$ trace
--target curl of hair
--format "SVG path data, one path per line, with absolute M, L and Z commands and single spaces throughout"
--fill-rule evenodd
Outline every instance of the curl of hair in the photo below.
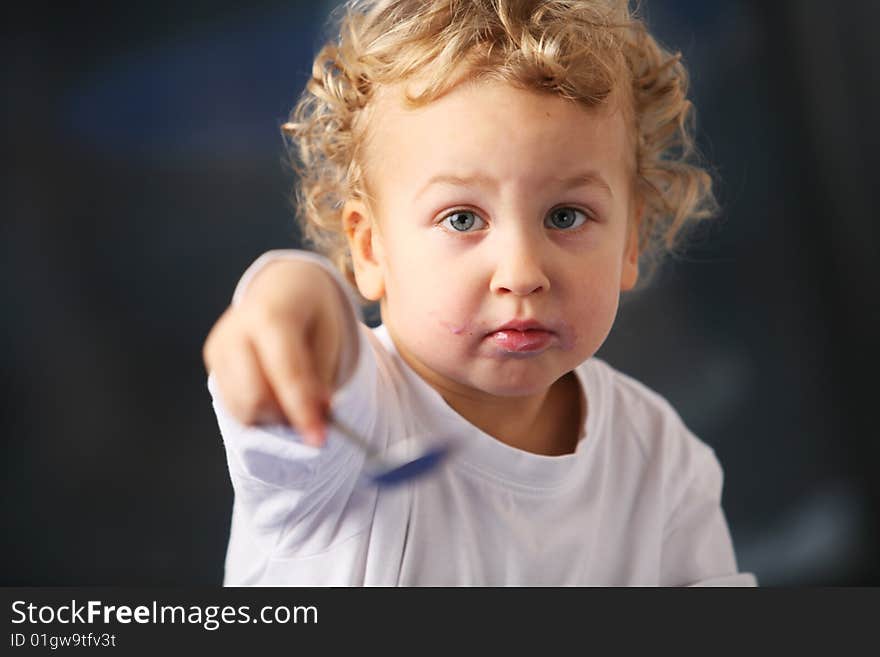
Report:
M 351 260 L 341 222 L 343 202 L 350 197 L 370 201 L 362 158 L 372 96 L 381 85 L 400 82 L 418 76 L 421 92 L 405 97 L 411 107 L 421 106 L 441 96 L 463 80 L 449 76 L 462 63 L 469 79 L 502 80 L 523 88 L 553 93 L 588 107 L 600 106 L 618 92 L 632 133 L 636 201 L 643 203 L 638 231 L 641 262 L 652 270 L 664 253 L 674 252 L 685 227 L 716 213 L 711 176 L 700 166 L 693 142 L 693 107 L 687 98 L 688 76 L 679 53 L 670 53 L 660 46 L 623 0 L 351 0 L 330 17 L 338 26 L 338 37 L 326 43 L 314 60 L 311 78 L 283 130 L 287 138 L 291 163 L 296 174 L 295 199 L 297 214 L 307 241 L 332 260 L 353 283 Z

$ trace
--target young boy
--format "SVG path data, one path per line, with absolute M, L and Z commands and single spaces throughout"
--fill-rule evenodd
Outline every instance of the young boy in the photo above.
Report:
M 686 73 L 678 59 L 660 48 L 623 1 L 391 0 L 348 3 L 337 43 L 326 45 L 315 61 L 312 78 L 286 130 L 296 144 L 299 209 L 307 236 L 328 258 L 300 251 L 269 252 L 253 263 L 206 341 L 204 355 L 235 494 L 225 582 L 232 585 L 754 585 L 753 575 L 739 572 L 720 501 L 723 474 L 712 450 L 694 436 L 664 399 L 593 356 L 611 330 L 621 292 L 634 288 L 643 258 L 671 244 L 686 221 L 706 216 L 712 197 L 707 174 L 688 161 Z M 376 449 L 417 452 L 432 435 L 455 436 L 461 447 L 439 470 L 396 487 L 363 486 L 364 454 L 325 424 L 328 412 L 363 435 Z M 372 330 L 362 324 L 345 278 L 368 300 L 380 303 L 382 325 Z

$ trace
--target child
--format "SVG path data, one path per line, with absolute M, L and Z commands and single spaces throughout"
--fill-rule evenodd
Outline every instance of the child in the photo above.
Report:
M 663 398 L 593 356 L 611 330 L 621 292 L 635 287 L 640 261 L 671 245 L 687 221 L 708 216 L 712 200 L 708 175 L 690 162 L 686 73 L 678 58 L 662 50 L 622 0 L 376 0 L 350 1 L 336 43 L 325 46 L 314 62 L 313 77 L 285 129 L 296 147 L 299 209 L 307 236 L 326 257 L 299 251 L 269 252 L 252 265 L 206 341 L 204 356 L 235 495 L 225 579 L 227 585 L 754 585 L 753 575 L 739 572 L 721 503 L 722 473 L 713 451 L 693 435 Z M 434 436 L 458 437 L 461 447 L 437 471 L 392 488 L 363 484 L 364 454 L 327 424 L 328 413 L 357 430 L 377 449 L 416 452 Z M 383 325 L 371 330 L 363 324 L 345 279 L 368 301 L 379 301 Z

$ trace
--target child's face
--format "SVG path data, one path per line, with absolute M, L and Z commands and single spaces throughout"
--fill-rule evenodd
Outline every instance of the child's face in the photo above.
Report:
M 519 90 L 500 82 L 458 86 L 453 92 L 417 110 L 405 109 L 396 96 L 386 92 L 377 102 L 372 137 L 367 147 L 367 171 L 378 202 L 372 228 L 372 252 L 364 256 L 354 242 L 353 251 L 359 285 L 366 296 L 382 297 L 382 317 L 403 356 L 416 371 L 436 387 L 477 398 L 481 395 L 514 396 L 538 394 L 596 352 L 610 331 L 617 311 L 620 291 L 633 287 L 637 277 L 637 246 L 632 219 L 630 143 L 621 113 L 588 109 L 553 96 Z M 503 325 L 516 320 L 536 321 L 545 331 L 497 331 Z M 355 203 L 350 207 L 367 215 L 366 209 Z

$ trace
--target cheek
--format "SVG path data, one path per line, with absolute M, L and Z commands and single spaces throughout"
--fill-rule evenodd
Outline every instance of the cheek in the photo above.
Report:
M 389 242 L 386 257 L 386 285 L 390 304 L 400 307 L 401 312 L 408 314 L 414 309 L 435 311 L 440 314 L 449 313 L 453 315 L 460 313 L 479 285 L 478 272 L 445 244 L 432 230 L 415 228 L 401 231 Z
M 582 283 L 574 287 L 570 299 L 568 318 L 574 328 L 580 348 L 590 351 L 596 350 L 606 338 L 616 317 L 619 303 L 619 282 L 613 271 L 600 270 L 584 278 Z
M 408 231 L 401 229 L 396 229 L 385 239 L 385 269 L 386 285 L 390 298 L 411 296 L 414 290 L 430 285 L 429 274 L 430 269 L 419 265 L 418 255 L 421 251 L 421 246 Z
M 476 284 L 462 276 L 441 271 L 419 265 L 413 273 L 396 277 L 394 289 L 389 286 L 389 312 L 399 332 L 413 348 L 421 349 L 424 357 L 441 358 L 443 354 L 451 355 L 466 347 L 478 329 L 475 320 L 479 315 L 481 296 L 475 288 Z

